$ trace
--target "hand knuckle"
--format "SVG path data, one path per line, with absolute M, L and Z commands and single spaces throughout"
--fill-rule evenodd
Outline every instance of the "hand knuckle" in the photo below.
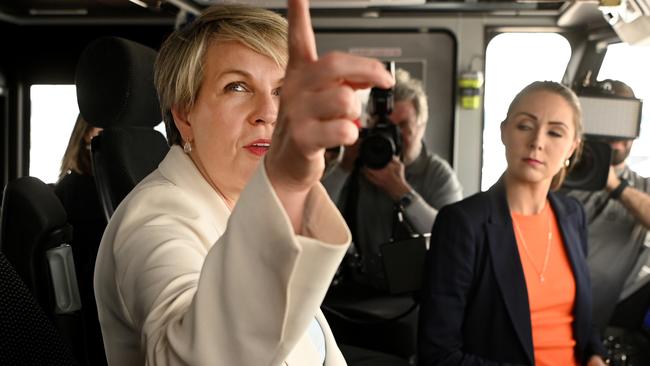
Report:
M 321 66 L 325 69 L 333 69 L 336 65 L 336 60 L 331 53 L 326 55 L 321 59 Z
M 340 51 L 335 50 L 327 53 L 325 56 L 328 59 L 332 59 L 330 60 L 335 61 L 340 58 L 344 55 L 344 53 Z
M 372 64 L 371 62 L 370 67 L 372 73 L 379 73 L 384 71 L 385 69 L 384 65 L 379 61 L 376 60 L 372 60 Z
M 357 108 L 356 104 L 358 104 L 355 96 L 351 89 L 346 87 L 341 87 L 337 93 L 336 102 L 339 107 L 343 117 L 349 117 L 354 116 L 355 112 Z
M 334 102 L 336 107 L 338 108 L 347 109 L 349 103 L 348 98 L 348 97 L 339 87 L 334 94 L 333 98 L 333 102 Z

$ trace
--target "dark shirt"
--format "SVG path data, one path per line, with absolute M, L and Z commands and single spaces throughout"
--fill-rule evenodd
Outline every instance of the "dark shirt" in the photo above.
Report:
M 650 252 L 650 236 L 647 230 L 640 221 L 636 220 L 630 211 L 618 200 L 610 198 L 609 192 L 602 190 L 592 192 L 575 190 L 568 193 L 576 198 L 584 205 L 588 223 L 588 233 L 589 249 L 588 264 L 590 269 L 593 291 L 594 306 L 593 311 L 594 322 L 603 329 L 607 326 L 618 302 L 648 282 L 643 267 L 648 265 Z M 640 191 L 650 194 L 650 179 L 640 176 L 626 166 L 619 174 L 623 178 L 627 179 L 630 185 Z
M 102 211 L 95 184 L 94 177 L 71 172 L 55 185 L 55 192 L 61 201 L 67 213 L 68 221 L 73 227 L 73 249 L 75 264 L 78 268 L 93 268 L 97 250 L 106 225 L 106 219 Z M 89 277 L 91 281 L 93 277 L 91 270 Z
M 94 365 L 106 364 L 96 307 L 93 283 L 94 267 L 98 249 L 107 222 L 103 213 L 93 177 L 72 172 L 57 183 L 54 190 L 65 208 L 68 217 L 68 221 L 73 227 L 73 239 L 71 243 L 82 304 L 83 317 L 87 328 L 86 333 L 89 350 L 90 363 Z

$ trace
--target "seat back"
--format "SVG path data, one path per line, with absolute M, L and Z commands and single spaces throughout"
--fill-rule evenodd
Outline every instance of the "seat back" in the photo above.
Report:
M 78 102 L 81 114 L 91 125 L 103 128 L 103 132 L 92 140 L 93 170 L 100 198 L 107 220 L 122 200 L 138 182 L 155 169 L 168 151 L 169 147 L 163 135 L 153 128 L 162 121 L 161 113 L 153 80 L 153 70 L 156 54 L 155 50 L 137 43 L 117 37 L 104 37 L 91 42 L 83 52 L 78 61 L 75 78 Z
M 67 217 L 63 207 L 51 188 L 35 177 L 22 177 L 7 184 L 4 191 L 0 221 L 0 249 L 29 289 L 45 313 L 55 322 L 73 350 L 78 361 L 84 365 L 86 359 L 85 352 L 86 346 L 83 335 L 83 324 L 81 314 L 81 305 L 71 248 L 68 244 L 72 238 L 72 228 L 67 222 Z
M 169 148 L 163 136 L 158 131 L 144 127 L 121 127 L 105 129 L 100 135 L 91 141 L 92 149 L 93 169 L 102 206 L 107 219 L 111 217 L 114 211 L 123 199 L 142 179 L 155 170 L 166 154 Z
M 77 364 L 74 360 L 69 347 L 38 304 L 30 291 L 2 252 L 0 252 L 0 301 L 0 365 L 49 365 L 64 366 Z

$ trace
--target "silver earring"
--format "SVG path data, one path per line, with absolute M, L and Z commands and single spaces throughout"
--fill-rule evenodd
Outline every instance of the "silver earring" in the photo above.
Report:
M 187 154 L 188 154 L 192 151 L 192 147 L 190 142 L 189 141 L 185 141 L 183 145 L 183 151 Z

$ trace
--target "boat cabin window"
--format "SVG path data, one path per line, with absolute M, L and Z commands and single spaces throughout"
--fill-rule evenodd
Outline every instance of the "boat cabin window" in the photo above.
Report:
M 34 84 L 30 87 L 31 106 L 30 135 L 29 175 L 36 177 L 47 183 L 53 183 L 57 182 L 62 159 L 79 112 L 76 97 L 76 90 L 75 85 Z
M 483 136 L 482 159 L 481 190 L 486 190 L 496 182 L 506 168 L 506 162 L 504 148 L 500 139 L 500 124 L 506 115 L 509 104 L 517 92 L 530 83 L 537 80 L 544 80 L 561 81 L 571 55 L 571 46 L 565 37 L 556 33 L 503 33 L 494 37 L 488 44 L 486 51 Z

